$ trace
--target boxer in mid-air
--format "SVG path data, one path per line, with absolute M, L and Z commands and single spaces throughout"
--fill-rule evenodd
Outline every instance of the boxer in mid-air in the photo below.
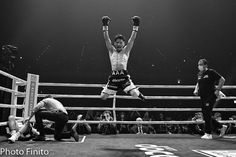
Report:
M 127 93 L 128 93 L 132 96 L 140 99 L 144 101 L 146 99 L 145 98 L 135 85 L 133 83 L 127 70 L 127 65 L 130 54 L 130 52 L 133 46 L 135 38 L 136 38 L 139 27 L 140 21 L 140 17 L 136 16 L 132 17 L 133 26 L 133 30 L 131 36 L 128 41 L 126 45 L 125 41 L 125 37 L 124 36 L 120 34 L 116 35 L 114 40 L 114 44 L 113 45 L 111 41 L 108 32 L 108 26 L 111 21 L 111 20 L 108 16 L 104 16 L 102 17 L 103 29 L 103 33 L 107 49 L 108 49 L 111 64 L 112 72 L 110 76 L 109 77 L 108 82 L 104 88 L 101 93 L 101 97 L 104 101 L 105 100 L 111 95 L 115 94 L 117 91 L 122 90 Z

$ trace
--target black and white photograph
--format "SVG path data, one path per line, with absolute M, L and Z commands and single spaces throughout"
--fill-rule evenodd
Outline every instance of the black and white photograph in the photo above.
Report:
M 40 156 L 49 157 L 236 157 L 236 0 L 0 0 L 0 7 L 0 156 L 7 157 L 13 156 L 34 157 Z

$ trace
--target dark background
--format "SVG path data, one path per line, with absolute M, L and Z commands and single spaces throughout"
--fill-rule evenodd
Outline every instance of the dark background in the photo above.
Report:
M 206 0 L 202 1 L 196 0 L 105 0 L 21 0 L 10 1 L 6 0 L 1 0 L 0 5 L 0 17 L 1 21 L 0 32 L 0 45 L 11 44 L 19 48 L 18 54 L 24 58 L 19 60 L 15 69 L 12 73 L 21 78 L 25 79 L 28 72 L 39 74 L 41 82 L 63 82 L 86 83 L 106 83 L 110 70 L 110 64 L 101 29 L 101 16 L 106 15 L 111 17 L 112 21 L 109 32 L 112 40 L 117 33 L 121 33 L 129 38 L 132 29 L 130 18 L 136 14 L 142 18 L 139 32 L 129 60 L 128 68 L 133 80 L 137 84 L 177 84 L 179 79 L 181 84 L 195 84 L 196 80 L 197 66 L 197 61 L 202 57 L 208 59 L 210 67 L 214 68 L 226 78 L 226 84 L 234 84 L 236 80 L 236 50 L 235 46 L 236 36 L 236 0 Z
M 108 54 L 102 34 L 102 29 L 101 16 L 108 15 L 112 20 L 109 29 L 111 40 L 118 33 L 124 34 L 128 40 L 132 30 L 130 17 L 137 15 L 141 17 L 141 26 L 129 59 L 128 69 L 135 84 L 190 84 L 192 85 L 196 83 L 197 63 L 200 58 L 206 58 L 209 62 L 209 67 L 215 69 L 226 78 L 226 85 L 234 85 L 236 81 L 236 1 L 234 0 L 16 0 L 12 1 L 6 0 L 0 0 L 0 45 L 11 44 L 18 47 L 18 56 L 23 58 L 16 61 L 16 67 L 11 73 L 25 80 L 28 72 L 40 75 L 40 82 L 92 83 L 101 83 L 105 84 L 111 69 Z M 187 91 L 175 90 L 147 90 L 143 90 L 145 95 L 192 95 L 192 90 Z M 77 92 L 100 94 L 101 89 L 96 89 L 91 91 L 88 89 L 61 89 L 53 88 L 51 89 L 39 89 L 45 93 L 70 93 Z M 170 101 L 177 106 L 169 105 L 168 101 L 159 101 L 155 100 L 153 103 L 160 107 L 178 107 L 183 106 L 183 101 Z M 95 105 L 101 103 L 100 101 L 82 99 L 78 104 L 79 100 L 71 99 L 70 103 L 76 106 L 82 106 L 89 101 Z M 135 106 L 140 102 L 133 101 L 124 101 L 123 104 L 131 104 Z M 186 107 L 190 104 L 197 104 L 192 102 L 185 101 Z M 118 104 L 122 105 L 122 100 L 118 100 Z M 108 100 L 103 106 L 112 102 Z M 236 93 L 228 92 L 232 95 Z M 146 107 L 141 104 L 140 107 Z

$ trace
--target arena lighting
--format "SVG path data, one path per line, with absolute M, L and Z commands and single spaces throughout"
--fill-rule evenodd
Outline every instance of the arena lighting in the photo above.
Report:
M 234 100 L 235 105 L 236 104 L 236 100 Z
M 10 45 L 3 45 L 2 47 L 2 51 L 6 53 L 9 53 L 10 56 L 14 56 L 18 54 L 17 53 L 18 48 L 16 46 Z
M 0 61 L 1 67 L 0 67 L 2 70 L 10 72 L 11 71 L 15 68 L 15 63 L 18 59 L 20 60 L 23 58 L 18 57 L 18 48 L 16 46 L 10 45 L 3 45 L 0 51 Z

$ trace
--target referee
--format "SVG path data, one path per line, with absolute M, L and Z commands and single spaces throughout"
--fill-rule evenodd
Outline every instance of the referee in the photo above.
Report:
M 37 137 L 32 140 L 37 141 L 45 141 L 45 133 L 43 125 L 43 119 L 45 119 L 56 122 L 55 123 L 55 131 L 54 136 L 55 140 L 59 141 L 62 139 L 68 139 L 72 137 L 76 140 L 74 141 L 78 141 L 79 139 L 78 135 L 72 130 L 69 132 L 63 132 L 63 130 L 69 118 L 66 110 L 62 104 L 62 103 L 55 99 L 50 95 L 48 95 L 34 107 L 30 117 L 26 120 L 28 121 L 29 120 L 35 115 L 35 119 L 36 121 L 35 125 L 36 129 L 40 132 L 40 135 L 36 136 Z
M 199 71 L 198 76 L 198 80 L 194 91 L 194 95 L 199 95 L 201 100 L 201 106 L 203 115 L 205 122 L 205 134 L 200 138 L 205 139 L 212 139 L 212 134 L 213 126 L 217 128 L 221 128 L 220 138 L 224 135 L 227 128 L 227 126 L 226 125 L 222 125 L 212 117 L 212 112 L 214 105 L 216 102 L 223 94 L 221 90 L 225 82 L 225 80 L 223 76 L 222 76 L 214 70 L 208 68 L 208 64 L 206 59 L 200 59 L 198 63 L 198 67 Z M 217 87 L 214 86 L 218 83 Z

